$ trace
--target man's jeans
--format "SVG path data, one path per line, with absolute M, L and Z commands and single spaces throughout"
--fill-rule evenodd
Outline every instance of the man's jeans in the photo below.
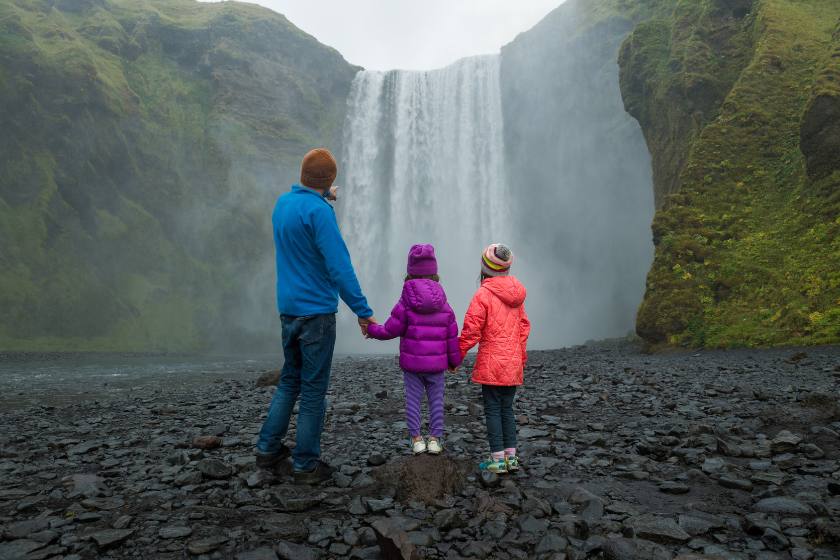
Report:
M 290 418 L 298 397 L 300 397 L 296 436 L 296 447 L 292 453 L 294 468 L 299 471 L 313 471 L 321 454 L 320 443 L 326 409 L 326 393 L 330 380 L 331 365 L 336 336 L 336 319 L 334 313 L 301 317 L 281 315 L 283 348 L 285 361 L 279 385 L 274 395 L 260 433 L 257 448 L 258 454 L 270 454 L 276 452 L 287 434 Z
M 517 388 L 516 386 L 495 386 L 482 384 L 482 392 L 488 437 L 491 452 L 500 452 L 507 448 L 516 448 L 516 428 L 515 417 L 512 407 Z

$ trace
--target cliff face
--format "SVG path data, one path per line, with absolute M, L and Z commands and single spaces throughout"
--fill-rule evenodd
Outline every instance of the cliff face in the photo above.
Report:
M 838 148 L 838 60 L 836 23 L 840 12 L 837 2 L 766 0 L 742 3 L 727 0 L 679 1 L 671 17 L 640 24 L 621 47 L 621 92 L 628 111 L 639 120 L 652 155 L 655 191 L 662 202 L 653 222 L 655 260 L 648 275 L 644 299 L 638 313 L 637 330 L 651 349 L 672 346 L 732 347 L 780 344 L 812 344 L 840 342 L 840 273 L 837 268 L 840 251 Z
M 0 184 L 0 348 L 158 350 L 232 349 L 272 338 L 258 329 L 250 315 L 273 316 L 273 293 L 253 293 L 252 278 L 272 273 L 273 259 L 269 220 L 273 202 L 297 180 L 301 155 L 315 147 L 337 148 L 347 94 L 356 70 L 337 53 L 294 27 L 284 17 L 257 6 L 232 2 L 202 3 L 191 0 L 0 0 Z

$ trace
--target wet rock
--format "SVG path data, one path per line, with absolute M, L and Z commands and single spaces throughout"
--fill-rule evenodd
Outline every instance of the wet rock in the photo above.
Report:
M 262 547 L 251 551 L 241 552 L 235 555 L 235 560 L 277 560 L 278 556 L 274 549 Z
M 670 560 L 675 556 L 672 552 L 666 548 L 646 540 L 634 538 L 622 538 L 611 539 L 603 546 L 603 551 L 605 560 Z
M 820 448 L 814 444 L 810 443 L 803 446 L 803 451 L 809 459 L 813 460 L 817 460 L 821 459 L 825 456 L 825 452 Z
M 27 539 L 20 539 L 16 540 L 0 543 L 0 559 L 16 560 L 20 558 L 24 558 L 28 554 L 32 552 L 45 547 L 44 543 L 41 543 Z
M 742 451 L 740 447 L 736 444 L 718 437 L 717 440 L 717 450 L 720 454 L 731 457 L 739 457 L 742 455 Z
M 533 550 L 533 554 L 542 554 L 554 552 L 562 552 L 568 545 L 567 540 L 559 536 L 553 535 L 547 535 L 542 537 Z
M 49 523 L 43 518 L 34 519 L 10 524 L 3 532 L 3 536 L 9 540 L 24 538 L 33 533 L 47 529 L 49 527 Z
M 581 505 L 576 513 L 580 516 L 588 520 L 595 521 L 599 520 L 604 514 L 604 505 L 600 500 L 592 499 Z
M 659 491 L 671 494 L 682 494 L 690 492 L 690 487 L 686 485 L 671 481 L 666 481 L 659 485 Z
M 796 453 L 798 450 L 798 446 L 803 439 L 786 430 L 781 430 L 771 442 L 771 451 L 774 455 L 778 455 L 788 453 Z
M 526 514 L 516 518 L 514 522 L 517 528 L 521 531 L 527 533 L 532 533 L 537 534 L 545 532 L 548 529 L 547 524 L 539 520 L 535 519 L 532 515 Z
M 132 529 L 108 529 L 96 532 L 90 535 L 91 540 L 95 542 L 99 551 L 103 552 L 117 548 L 121 545 L 133 535 L 135 531 Z
M 109 487 L 103 482 L 98 481 L 87 485 L 81 494 L 87 498 L 99 498 L 112 496 L 113 493 Z
M 276 555 L 280 560 L 320 560 L 320 554 L 313 550 L 305 546 L 285 541 L 280 541 L 275 549 Z
M 751 510 L 755 512 L 775 514 L 784 514 L 796 516 L 814 516 L 815 512 L 811 506 L 799 500 L 782 496 L 768 498 L 761 500 L 752 506 Z
M 371 527 L 374 531 L 384 560 L 421 560 L 420 554 L 406 532 L 398 527 L 392 527 L 393 522 L 389 519 L 380 519 L 371 524 Z
M 196 485 L 201 483 L 203 479 L 202 472 L 200 471 L 193 471 L 178 475 L 173 482 L 175 486 L 179 487 L 187 485 Z
M 426 532 L 422 531 L 412 531 L 407 533 L 409 538 L 415 547 L 426 547 L 430 548 L 435 545 L 435 541 L 432 535 Z
M 357 489 L 375 485 L 375 481 L 371 477 L 364 473 L 360 473 L 351 483 L 350 486 Z
M 435 515 L 433 523 L 435 527 L 441 531 L 445 531 L 464 526 L 463 522 L 460 518 L 457 511 L 453 509 L 446 509 L 440 511 Z
M 74 445 L 68 448 L 66 452 L 67 452 L 68 456 L 77 455 L 83 455 L 97 450 L 101 447 L 101 443 L 97 442 L 89 441 L 90 442 L 85 442 Z
M 187 537 L 192 534 L 192 530 L 190 527 L 180 526 L 167 526 L 159 529 L 158 534 L 160 538 L 165 539 L 174 539 Z
M 370 466 L 378 466 L 382 465 L 386 463 L 386 458 L 382 454 L 378 453 L 373 453 L 368 456 L 367 463 Z
M 612 503 L 606 507 L 606 511 L 611 514 L 624 515 L 631 517 L 635 516 L 639 516 L 648 512 L 647 508 L 643 506 L 626 502 L 617 501 Z
M 497 473 L 484 471 L 479 474 L 479 480 L 482 486 L 486 488 L 493 488 L 498 487 L 501 481 L 499 476 Z
M 76 490 L 82 491 L 90 484 L 96 482 L 104 482 L 105 479 L 97 475 L 82 473 L 69 475 L 61 479 L 62 486 L 69 492 Z
M 567 500 L 570 504 L 577 505 L 585 503 L 592 499 L 597 499 L 606 507 L 610 505 L 610 503 L 607 499 L 597 495 L 586 489 L 581 487 L 577 487 L 567 496 Z
M 399 488 L 406 499 L 422 501 L 428 503 L 433 500 L 442 498 L 446 494 L 452 494 L 454 485 L 459 481 L 474 473 L 475 465 L 473 461 L 449 456 L 444 454 L 436 455 L 423 454 L 418 456 L 401 457 L 371 471 L 371 476 L 377 480 Z
M 206 477 L 210 479 L 225 479 L 230 478 L 233 474 L 233 468 L 229 465 L 217 459 L 204 459 L 196 464 L 196 468 Z
M 214 436 L 201 436 L 193 439 L 192 443 L 192 447 L 196 449 L 205 450 L 211 450 L 221 446 L 222 441 L 220 437 Z
M 255 384 L 255 388 L 260 388 L 271 387 L 276 388 L 279 384 L 282 374 L 282 369 L 277 371 L 267 372 L 260 375 Z
M 254 472 L 247 478 L 247 484 L 249 488 L 259 488 L 276 483 L 277 479 L 274 474 L 261 468 L 260 470 Z
M 289 512 L 296 513 L 304 512 L 312 509 L 316 507 L 321 503 L 321 499 L 317 497 L 301 497 L 299 498 L 294 498 L 288 499 L 282 502 L 283 507 Z
M 350 503 L 348 506 L 348 513 L 355 515 L 364 515 L 368 513 L 368 511 L 366 507 L 362 501 L 360 496 L 356 496 Z
M 790 544 L 787 538 L 781 533 L 771 528 L 766 528 L 762 537 L 762 541 L 767 548 L 772 551 L 779 551 L 784 550 L 790 547 Z
M 723 475 L 718 480 L 718 484 L 726 488 L 742 490 L 751 493 L 754 487 L 752 481 L 742 479 L 729 475 Z
M 700 512 L 692 512 L 692 514 L 682 515 L 679 516 L 679 525 L 682 530 L 692 536 L 703 535 L 712 532 L 724 530 L 727 527 L 725 521 L 721 518 Z
M 659 517 L 651 514 L 645 514 L 640 516 L 630 518 L 624 521 L 624 526 L 632 528 L 636 537 L 655 542 L 665 544 L 681 544 L 690 540 L 691 536 L 680 528 L 674 520 L 670 518 Z

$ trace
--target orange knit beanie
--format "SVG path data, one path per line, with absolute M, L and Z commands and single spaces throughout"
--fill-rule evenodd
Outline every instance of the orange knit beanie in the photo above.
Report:
M 333 157 L 329 151 L 325 149 L 318 149 L 308 152 L 303 159 L 300 179 L 303 186 L 314 188 L 329 188 L 333 183 L 337 175 L 337 165 Z

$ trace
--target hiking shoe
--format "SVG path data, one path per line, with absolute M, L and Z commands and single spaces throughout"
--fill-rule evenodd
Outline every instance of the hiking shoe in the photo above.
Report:
M 295 471 L 294 476 L 294 484 L 305 484 L 314 485 L 328 480 L 332 480 L 332 475 L 337 470 L 324 462 L 319 460 L 313 470 L 309 472 Z
M 500 473 L 507 473 L 507 464 L 504 458 L 500 460 L 495 460 L 492 455 L 488 457 L 487 461 L 480 463 L 479 470 L 484 471 Z
M 257 452 L 256 457 L 256 464 L 258 468 L 263 468 L 267 469 L 270 468 L 277 463 L 291 456 L 291 449 L 282 443 L 276 452 L 269 454 L 265 454 Z
M 505 457 L 506 468 L 508 472 L 514 472 L 519 470 L 518 458 L 515 456 Z
M 442 446 L 439 438 L 435 439 L 430 438 L 427 442 L 427 453 L 435 455 L 440 454 L 442 450 Z
M 410 439 L 410 445 L 412 450 L 415 455 L 418 455 L 427 452 L 427 446 L 426 442 L 422 439 L 421 439 L 416 442 L 412 443 Z

